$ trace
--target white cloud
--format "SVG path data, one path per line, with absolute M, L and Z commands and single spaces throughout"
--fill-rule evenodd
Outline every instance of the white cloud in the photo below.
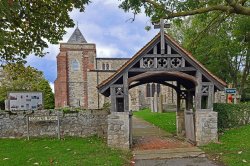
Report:
M 126 52 L 123 51 L 117 48 L 113 45 L 108 45 L 96 44 L 97 50 L 97 57 L 101 57 L 106 58 L 114 57 L 114 55 L 121 57 L 122 57 L 126 56 Z
M 54 83 L 50 82 L 49 83 L 49 84 L 51 88 L 53 93 L 54 93 Z

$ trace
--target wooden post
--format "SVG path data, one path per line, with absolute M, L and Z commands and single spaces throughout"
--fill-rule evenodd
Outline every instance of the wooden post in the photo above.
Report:
M 112 86 L 110 87 L 111 99 L 111 112 L 116 112 L 117 111 L 116 108 L 116 101 L 115 88 L 116 87 Z
M 209 84 L 208 98 L 208 109 L 213 109 L 214 95 L 214 86 L 212 83 L 210 86 Z
M 181 98 L 180 100 L 180 95 L 181 91 L 180 93 L 181 88 L 180 90 L 180 85 L 177 81 L 177 86 L 178 90 L 177 95 L 177 112 L 180 111 L 180 104 Z
M 128 89 L 128 85 L 129 87 L 128 82 L 128 72 L 127 72 L 123 74 L 123 86 L 124 90 L 123 88 L 124 92 L 124 112 L 129 112 L 129 102 Z
M 197 83 L 198 83 L 195 89 L 195 108 L 196 110 L 200 110 L 201 108 L 201 95 L 202 91 L 201 93 L 202 83 L 202 75 L 200 71 L 197 71 L 196 73 Z
M 192 94 L 190 90 L 188 90 L 187 93 L 186 105 L 186 109 L 189 110 L 193 108 L 193 98 Z

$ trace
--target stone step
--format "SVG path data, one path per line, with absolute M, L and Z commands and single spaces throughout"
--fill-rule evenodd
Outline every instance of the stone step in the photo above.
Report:
M 133 151 L 135 161 L 136 160 L 155 159 L 168 159 L 175 158 L 192 157 L 205 157 L 205 153 L 200 149 L 196 147 L 192 147 L 188 148 L 184 148 L 166 149 L 148 150 L 141 150 Z

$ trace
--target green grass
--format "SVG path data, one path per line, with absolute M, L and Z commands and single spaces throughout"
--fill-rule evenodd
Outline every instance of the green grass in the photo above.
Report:
M 218 144 L 212 143 L 202 147 L 203 150 L 207 153 L 208 153 L 211 158 L 214 159 L 221 161 L 227 165 L 230 166 L 250 166 L 250 125 L 245 126 L 234 129 L 232 129 L 227 131 L 222 135 L 219 138 L 220 143 Z M 247 162 L 242 162 L 245 160 Z
M 117 150 L 109 148 L 103 141 L 102 139 L 95 137 L 91 137 L 87 138 L 67 138 L 64 140 L 59 140 L 51 138 L 32 139 L 29 141 L 22 139 L 0 139 L 0 166 L 14 166 L 45 165 L 76 166 L 100 165 L 117 166 L 128 164 L 130 156 L 130 152 L 126 151 Z
M 174 134 L 176 134 L 176 112 L 160 113 L 154 113 L 149 110 L 151 109 L 144 109 L 137 112 L 134 112 L 134 115 L 139 118 L 141 118 L 168 132 Z

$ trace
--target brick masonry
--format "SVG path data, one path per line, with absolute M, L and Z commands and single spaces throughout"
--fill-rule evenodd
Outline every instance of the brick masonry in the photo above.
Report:
M 61 137 L 68 136 L 75 136 L 84 137 L 93 135 L 97 135 L 106 137 L 107 131 L 107 118 L 108 114 L 106 111 L 98 110 L 88 110 L 84 111 L 81 111 L 77 113 L 72 113 L 64 114 L 59 110 L 60 128 L 60 133 Z M 15 115 L 4 112 L 0 112 L 0 138 L 19 138 L 27 136 L 27 114 L 31 114 L 28 116 L 57 116 L 58 111 L 41 110 L 33 113 L 20 111 Z M 42 121 L 38 122 L 30 122 L 29 127 L 30 125 L 30 137 L 34 136 L 38 137 L 43 136 L 57 136 L 57 121 L 45 122 L 47 121 Z

